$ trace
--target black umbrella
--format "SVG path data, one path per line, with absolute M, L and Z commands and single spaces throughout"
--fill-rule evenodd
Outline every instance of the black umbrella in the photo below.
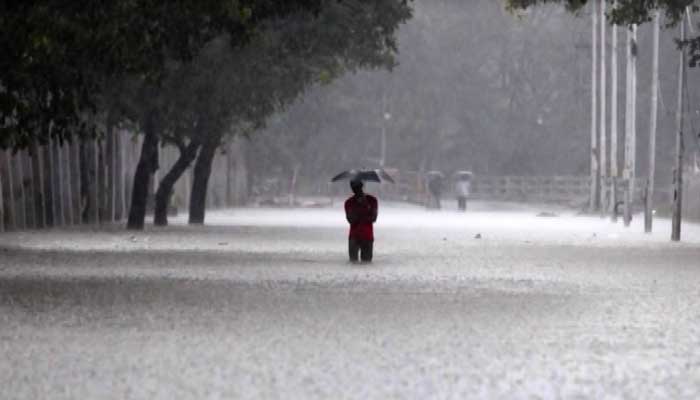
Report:
M 382 169 L 364 170 L 356 170 L 354 169 L 352 170 L 345 171 L 337 175 L 331 179 L 331 182 L 336 182 L 342 180 L 356 180 L 374 182 L 385 182 L 395 183 L 392 177 Z

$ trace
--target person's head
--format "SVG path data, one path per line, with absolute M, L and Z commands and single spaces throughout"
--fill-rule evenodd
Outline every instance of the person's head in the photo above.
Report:
M 361 180 L 355 179 L 350 181 L 350 186 L 353 193 L 357 195 L 361 195 L 363 192 L 363 183 Z

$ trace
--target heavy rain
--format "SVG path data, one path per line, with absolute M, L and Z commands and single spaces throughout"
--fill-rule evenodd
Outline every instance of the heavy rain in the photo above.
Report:
M 700 397 L 700 88 L 700 2 L 694 0 L 642 2 L 603 0 L 377 0 L 116 1 L 85 4 L 43 0 L 0 5 L 0 351 L 0 399 L 551 399 L 646 398 L 695 399 Z

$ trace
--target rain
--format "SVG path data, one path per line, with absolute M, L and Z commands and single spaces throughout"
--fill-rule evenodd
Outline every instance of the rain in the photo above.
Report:
M 46 0 L 1 6 L 3 68 L 0 72 L 0 399 L 420 399 L 699 398 L 700 390 L 700 75 L 696 66 L 700 52 L 700 2 L 661 0 L 640 5 L 609 0 L 347 0 L 115 2 L 81 7 Z

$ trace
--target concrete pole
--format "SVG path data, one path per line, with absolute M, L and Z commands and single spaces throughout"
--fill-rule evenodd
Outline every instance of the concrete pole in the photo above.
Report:
M 611 187 L 609 206 L 609 210 L 611 213 L 613 222 L 617 222 L 617 215 L 615 211 L 615 206 L 617 202 L 617 179 L 619 174 L 618 167 L 618 74 L 618 29 L 617 25 L 612 25 L 611 73 L 611 119 L 610 142 L 610 165 Z M 617 1 L 615 1 L 613 6 L 617 6 Z
M 629 178 L 627 182 L 627 192 L 625 196 L 625 226 L 629 226 L 632 221 L 632 211 L 634 203 L 634 182 L 636 178 L 637 164 L 637 48 L 637 24 L 631 26 L 630 31 L 630 38 L 629 42 L 630 50 L 630 104 L 629 139 L 628 170 Z
M 626 100 L 625 135 L 625 158 L 624 177 L 626 182 L 625 189 L 625 203 L 624 217 L 625 227 L 631 224 L 635 174 L 636 140 L 636 92 L 635 88 L 636 84 L 636 55 L 637 51 L 636 40 L 636 25 L 630 25 L 627 31 L 627 77 Z
M 601 217 L 605 215 L 608 198 L 608 194 L 607 145 L 607 131 L 606 127 L 607 121 L 607 59 L 606 55 L 607 41 L 607 34 L 606 29 L 607 23 L 605 14 L 606 10 L 606 4 L 605 0 L 599 0 L 600 26 L 600 87 L 599 91 L 600 99 L 600 108 L 599 129 L 600 133 L 599 146 L 599 158 L 600 162 L 599 173 L 600 177 Z
M 649 154 L 649 158 L 648 175 L 646 184 L 645 199 L 645 233 L 652 233 L 653 217 L 653 206 L 654 184 L 656 161 L 656 139 L 657 131 L 658 109 L 659 65 L 659 42 L 660 20 L 660 13 L 657 9 L 654 13 L 653 24 L 653 42 L 651 96 L 650 121 Z
M 683 173 L 684 156 L 683 119 L 683 92 L 686 68 L 685 48 L 680 50 L 678 77 L 676 123 L 676 159 L 673 184 L 674 184 L 672 215 L 672 232 L 671 241 L 681 241 L 682 205 Z M 681 41 L 685 40 L 685 18 L 682 18 L 680 26 L 680 33 Z
M 598 121 L 597 111 L 598 111 L 597 93 L 598 81 L 597 69 L 598 65 L 598 44 L 597 40 L 598 34 L 598 20 L 597 1 L 591 1 L 592 9 L 591 13 L 592 17 L 592 54 L 591 77 L 591 169 L 590 174 L 591 178 L 590 197 L 589 207 L 591 212 L 596 211 L 599 207 L 600 202 L 599 187 L 599 165 L 597 121 Z

